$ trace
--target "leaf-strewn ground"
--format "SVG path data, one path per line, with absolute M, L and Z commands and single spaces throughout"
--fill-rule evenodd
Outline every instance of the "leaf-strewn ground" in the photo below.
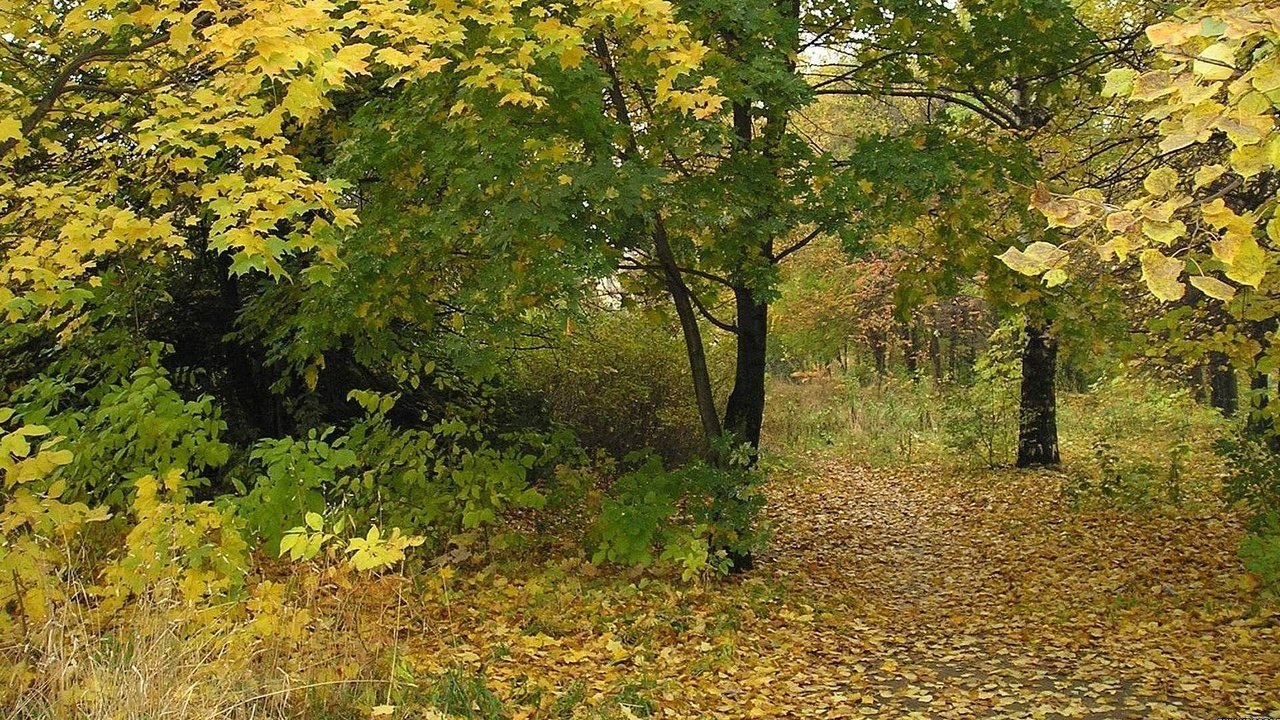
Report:
M 440 672 L 459 667 L 480 675 L 519 717 L 676 717 L 1163 718 L 1280 715 L 1280 617 L 1252 606 L 1235 557 L 1239 528 L 1218 509 L 1136 514 L 1114 510 L 1071 510 L 1063 505 L 1053 474 L 1002 472 L 954 477 L 939 469 L 864 470 L 826 462 L 770 493 L 775 540 L 755 571 L 741 578 L 688 587 L 653 579 L 598 573 L 580 561 L 497 565 L 440 579 L 410 606 L 408 651 L 419 669 Z

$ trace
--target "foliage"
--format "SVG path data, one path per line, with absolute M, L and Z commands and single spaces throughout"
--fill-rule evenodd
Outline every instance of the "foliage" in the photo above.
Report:
M 656 560 L 675 562 L 686 581 L 709 570 L 724 573 L 730 569 L 734 555 L 741 556 L 761 548 L 766 534 L 759 515 L 764 499 L 758 490 L 759 476 L 741 459 L 726 469 L 698 462 L 673 470 L 664 469 L 659 457 L 631 457 L 638 465 L 615 481 L 603 500 L 596 531 L 598 538 L 593 556 L 594 562 L 607 561 L 627 565 L 648 565 Z M 654 549 L 662 552 L 655 557 Z
M 982 355 L 975 364 L 973 381 L 969 383 L 949 388 L 941 416 L 945 446 L 973 464 L 994 468 L 1008 465 L 1016 454 L 1018 405 L 1017 400 L 1018 368 L 1006 342 L 1003 352 L 992 352 Z
M 1100 382 L 1065 411 L 1066 420 L 1080 427 L 1080 433 L 1064 442 L 1069 451 L 1091 455 L 1093 462 L 1074 471 L 1064 490 L 1073 501 L 1100 499 L 1139 508 L 1182 503 L 1190 499 L 1201 502 L 1214 491 L 1216 480 L 1213 466 L 1203 461 L 1211 456 L 1213 445 L 1230 432 L 1227 422 L 1209 408 L 1197 405 L 1184 389 L 1174 389 L 1150 379 L 1121 375 Z M 1118 398 L 1117 402 L 1100 402 L 1103 397 Z
M 244 496 L 236 501 L 237 511 L 255 535 L 271 548 L 279 545 L 286 529 L 302 522 L 304 516 L 324 510 L 328 498 L 334 494 L 339 475 L 356 464 L 356 454 L 345 446 L 345 437 L 338 438 L 331 444 L 325 440 L 330 433 L 318 433 L 313 430 L 306 439 L 295 440 L 291 437 L 259 441 L 250 455 L 250 462 L 263 470 L 247 487 L 242 484 L 238 489 Z
M 1069 196 L 1057 195 L 1042 185 L 1033 200 L 1054 226 L 1104 228 L 1096 248 L 1103 261 L 1137 255 L 1147 289 L 1161 301 L 1178 301 L 1186 291 L 1185 272 L 1199 292 L 1229 303 L 1240 288 L 1261 289 L 1269 257 L 1260 241 L 1268 236 L 1275 243 L 1280 226 L 1275 222 L 1274 192 L 1267 179 L 1280 165 L 1276 112 L 1280 57 L 1276 52 L 1280 18 L 1275 9 L 1228 3 L 1202 3 L 1175 18 L 1148 27 L 1146 36 L 1159 53 L 1158 66 L 1143 72 L 1120 67 L 1107 74 L 1107 92 L 1152 105 L 1146 117 L 1159 121 L 1160 151 L 1167 154 L 1203 147 L 1215 160 L 1190 172 L 1165 162 L 1146 175 L 1140 194 L 1121 205 L 1109 204 L 1098 190 L 1084 189 Z M 1017 271 L 1036 276 L 1055 270 L 1063 274 L 1067 252 L 1047 246 L 1030 255 L 1011 249 L 1009 257 Z M 1259 198 L 1250 201 L 1248 187 L 1253 186 Z
M 1266 441 L 1247 438 L 1229 438 L 1219 442 L 1216 448 L 1228 464 L 1229 473 L 1225 485 L 1226 496 L 1231 502 L 1245 504 L 1251 512 L 1248 535 L 1242 544 L 1240 553 L 1247 567 L 1270 593 L 1280 592 L 1280 457 Z
M 551 348 L 533 352 L 519 359 L 514 383 L 552 424 L 572 431 L 585 450 L 601 450 L 618 460 L 637 449 L 651 449 L 671 465 L 687 462 L 703 454 L 698 412 L 687 391 L 691 381 L 678 330 L 637 310 L 605 310 L 592 313 L 572 332 L 554 340 Z M 710 360 L 716 378 L 727 374 L 717 371 L 722 363 L 716 347 Z
M 134 370 L 126 380 L 103 386 L 48 377 L 32 380 L 12 394 L 10 401 L 18 416 L 30 423 L 46 425 L 67 439 L 66 448 L 75 458 L 57 474 L 76 497 L 93 499 L 115 509 L 128 505 L 126 494 L 130 483 L 146 475 L 163 478 L 175 470 L 186 474 L 188 484 L 198 486 L 209 483 L 209 475 L 226 465 L 232 448 L 221 439 L 227 428 L 211 398 L 185 399 L 177 393 L 167 372 L 151 363 Z

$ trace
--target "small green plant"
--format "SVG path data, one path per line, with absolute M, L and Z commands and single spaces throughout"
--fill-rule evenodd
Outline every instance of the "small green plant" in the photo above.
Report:
M 1247 535 L 1240 548 L 1240 555 L 1247 569 L 1256 576 L 1264 592 L 1280 596 L 1280 453 L 1274 452 L 1267 440 L 1261 438 L 1240 437 L 1220 441 L 1216 446 L 1217 451 L 1226 460 L 1229 472 L 1224 487 L 1228 501 L 1246 506 L 1251 512 Z
M 616 481 L 605 498 L 596 525 L 596 547 L 592 561 L 644 566 L 657 560 L 675 563 L 687 581 L 708 569 L 727 573 L 735 556 L 747 555 L 762 546 L 766 535 L 757 518 L 764 501 L 759 491 L 760 474 L 739 457 L 720 468 L 700 461 L 675 470 L 666 470 L 657 456 L 647 455 L 629 458 L 638 465 Z
M 973 381 L 970 385 L 956 385 L 948 388 L 944 398 L 942 414 L 943 444 L 971 464 L 997 467 L 1008 464 L 1015 454 L 1017 441 L 1018 411 L 1017 379 L 1019 370 L 1012 357 L 990 353 L 979 358 L 975 365 Z
M 463 718 L 467 720 L 503 720 L 509 716 L 502 701 L 487 686 L 483 678 L 458 669 L 454 669 L 447 672 L 425 689 L 426 702 L 451 718 Z

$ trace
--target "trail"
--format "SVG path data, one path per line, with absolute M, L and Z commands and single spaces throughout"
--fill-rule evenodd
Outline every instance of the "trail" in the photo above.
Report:
M 929 470 L 873 471 L 826 462 L 804 483 L 772 494 L 777 539 L 766 561 L 786 567 L 795 591 L 812 596 L 815 607 L 848 612 L 830 620 L 844 632 L 822 633 L 827 646 L 811 648 L 816 658 L 860 657 L 860 673 L 844 694 L 857 700 L 831 704 L 824 716 L 1122 718 L 1230 716 L 1280 712 L 1275 627 L 1256 634 L 1248 622 L 1206 609 L 1206 600 L 1233 591 L 1235 530 L 1211 516 L 1135 517 L 1117 512 L 1076 512 L 1057 501 L 1053 475 L 1008 472 L 953 479 Z

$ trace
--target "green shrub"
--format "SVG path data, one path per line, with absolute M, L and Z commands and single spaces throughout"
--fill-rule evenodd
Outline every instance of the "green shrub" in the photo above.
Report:
M 610 486 L 596 524 L 594 562 L 606 561 L 629 565 L 647 565 L 655 561 L 675 563 L 687 580 L 707 570 L 727 573 L 734 560 L 761 548 L 767 534 L 758 517 L 765 500 L 759 491 L 760 475 L 739 458 L 723 469 L 698 461 L 674 470 L 666 470 L 656 455 L 628 457 L 637 465 Z
M 275 546 L 286 529 L 300 525 L 306 512 L 323 512 L 326 507 L 338 508 L 360 526 L 374 522 L 424 533 L 438 542 L 464 530 L 495 524 L 504 512 L 518 508 L 541 508 L 546 498 L 534 481 L 555 478 L 554 468 L 562 461 L 576 462 L 579 456 L 571 437 L 563 433 L 548 435 L 532 432 L 497 434 L 459 419 L 446 419 L 425 430 L 398 428 L 385 415 L 394 407 L 394 398 L 356 391 L 352 395 L 369 413 L 340 436 L 335 430 L 311 431 L 305 440 L 286 438 L 260 441 L 251 453 L 249 465 L 241 471 L 249 479 L 236 481 L 243 497 L 235 501 L 239 511 L 264 541 Z
M 600 450 L 617 459 L 637 450 L 651 449 L 669 463 L 680 464 L 701 455 L 703 432 L 694 400 L 684 344 L 677 329 L 635 310 L 616 310 L 593 313 L 580 330 L 557 340 L 554 348 L 522 355 L 516 367 L 516 386 L 530 389 L 536 400 L 534 405 L 554 424 L 571 430 L 587 450 Z M 724 351 L 712 348 L 712 371 L 721 377 L 719 356 Z M 716 390 L 727 391 L 727 378 L 716 377 Z
M 1194 457 L 1212 458 L 1214 445 L 1227 431 L 1229 423 L 1213 409 L 1196 403 L 1186 390 L 1132 375 L 1119 375 L 1096 383 L 1087 394 L 1069 396 L 1067 402 L 1060 403 L 1063 455 L 1071 473 L 1063 488 L 1067 497 L 1075 503 L 1092 498 L 1138 508 L 1181 503 L 1192 495 L 1205 496 L 1215 483 L 1215 462 L 1190 462 Z
M 63 447 L 73 453 L 75 459 L 58 473 L 74 497 L 123 509 L 129 503 L 128 493 L 134 481 L 146 475 L 161 477 L 176 469 L 183 473 L 189 487 L 208 486 L 210 475 L 224 466 L 231 456 L 231 447 L 221 439 L 227 427 L 212 399 L 206 396 L 186 401 L 172 386 L 169 373 L 154 363 L 138 368 L 123 382 L 96 386 L 84 381 L 64 381 L 39 376 L 14 392 L 9 401 L 23 422 L 47 426 L 54 432 L 68 439 Z
M 1274 594 L 1280 594 L 1280 456 L 1266 439 L 1243 437 L 1220 440 L 1216 447 L 1227 463 L 1228 473 L 1224 488 L 1227 500 L 1244 505 L 1249 509 L 1251 516 L 1248 526 L 1249 532 L 1242 544 L 1240 554 L 1247 568 L 1259 578 L 1265 590 Z
M 1019 380 L 1020 368 L 1010 357 L 1000 358 L 988 353 L 975 363 L 972 383 L 967 385 L 948 385 L 943 389 L 941 414 L 944 446 L 960 455 L 969 465 L 983 465 L 994 468 L 1008 464 L 1013 460 L 1017 450 L 1019 415 Z

